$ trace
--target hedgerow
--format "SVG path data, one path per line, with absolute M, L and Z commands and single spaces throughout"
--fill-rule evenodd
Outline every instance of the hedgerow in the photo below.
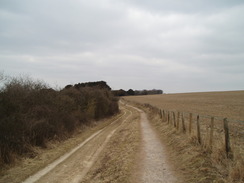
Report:
M 83 125 L 89 125 L 91 121 L 100 119 L 114 114 L 118 112 L 118 100 L 112 95 L 111 91 L 107 88 L 96 87 L 95 83 L 92 87 L 84 85 L 81 87 L 70 86 L 58 91 L 48 87 L 48 85 L 41 81 L 35 81 L 27 77 L 19 77 L 6 80 L 0 91 L 0 165 L 13 163 L 17 156 L 33 156 L 33 146 L 39 146 L 45 148 L 48 141 L 55 139 L 62 140 L 67 138 Z

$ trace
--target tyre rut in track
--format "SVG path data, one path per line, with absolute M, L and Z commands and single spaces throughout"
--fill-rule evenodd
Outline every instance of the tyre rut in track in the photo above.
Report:
M 132 112 L 125 108 L 122 107 L 123 115 L 119 117 L 107 126 L 104 128 L 98 131 L 91 136 L 78 146 L 68 153 L 58 159 L 49 165 L 45 168 L 30 177 L 23 182 L 24 183 L 36 182 L 41 183 L 49 183 L 47 182 L 53 183 L 57 182 L 58 183 L 64 183 L 69 182 L 76 183 L 81 181 L 90 169 L 99 156 L 101 152 L 105 147 L 111 137 L 124 121 L 128 120 L 132 113 Z

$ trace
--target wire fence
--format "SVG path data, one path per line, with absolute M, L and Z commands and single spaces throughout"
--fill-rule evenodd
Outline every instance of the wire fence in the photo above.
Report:
M 244 121 L 236 120 L 217 116 L 203 115 L 187 112 L 160 109 L 149 104 L 144 104 L 148 107 L 152 109 L 157 112 L 163 122 L 167 123 L 183 133 L 187 134 L 196 139 L 197 143 L 198 143 L 211 152 L 224 151 L 228 159 L 233 159 L 235 155 L 237 158 L 244 157 Z

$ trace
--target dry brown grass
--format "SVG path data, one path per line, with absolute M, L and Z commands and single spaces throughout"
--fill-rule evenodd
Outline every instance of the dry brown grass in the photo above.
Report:
M 222 118 L 216 118 L 215 120 L 213 144 L 213 148 L 209 148 L 210 126 L 210 119 L 209 115 L 228 117 L 232 119 L 243 119 L 243 114 L 242 110 L 244 109 L 243 101 L 244 91 L 240 91 L 238 92 L 225 92 L 203 93 L 179 94 L 150 96 L 126 97 L 127 100 L 141 103 L 148 103 L 158 108 L 171 110 L 174 111 L 187 111 L 197 113 L 193 115 L 192 133 L 190 135 L 188 130 L 189 124 L 189 113 L 184 113 L 185 118 L 186 132 L 182 134 L 182 122 L 180 118 L 180 126 L 178 131 L 173 125 L 173 120 L 170 121 L 170 124 L 161 121 L 157 108 L 156 113 L 151 109 L 150 114 L 155 113 L 151 121 L 152 122 L 164 141 L 168 144 L 174 155 L 174 157 L 179 163 L 176 162 L 177 167 L 181 167 L 180 171 L 188 176 L 186 176 L 187 182 L 236 182 L 240 182 L 244 181 L 244 176 L 243 172 L 244 166 L 244 124 L 231 119 L 229 123 L 230 130 L 231 148 L 235 158 L 232 160 L 226 158 L 224 138 L 223 122 Z M 200 146 L 196 137 L 196 114 L 203 114 L 200 118 L 202 141 L 202 145 Z M 170 114 L 171 118 L 172 119 L 172 114 Z

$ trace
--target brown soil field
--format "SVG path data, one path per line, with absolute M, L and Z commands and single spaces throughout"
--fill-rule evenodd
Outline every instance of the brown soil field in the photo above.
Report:
M 204 115 L 224 117 L 236 120 L 244 121 L 244 91 L 232 91 L 228 92 L 213 92 L 191 93 L 168 94 L 156 95 L 134 96 L 125 97 L 125 99 L 136 102 L 141 103 L 147 103 L 157 107 L 163 109 L 174 111 L 188 112 L 195 113 L 200 115 Z

